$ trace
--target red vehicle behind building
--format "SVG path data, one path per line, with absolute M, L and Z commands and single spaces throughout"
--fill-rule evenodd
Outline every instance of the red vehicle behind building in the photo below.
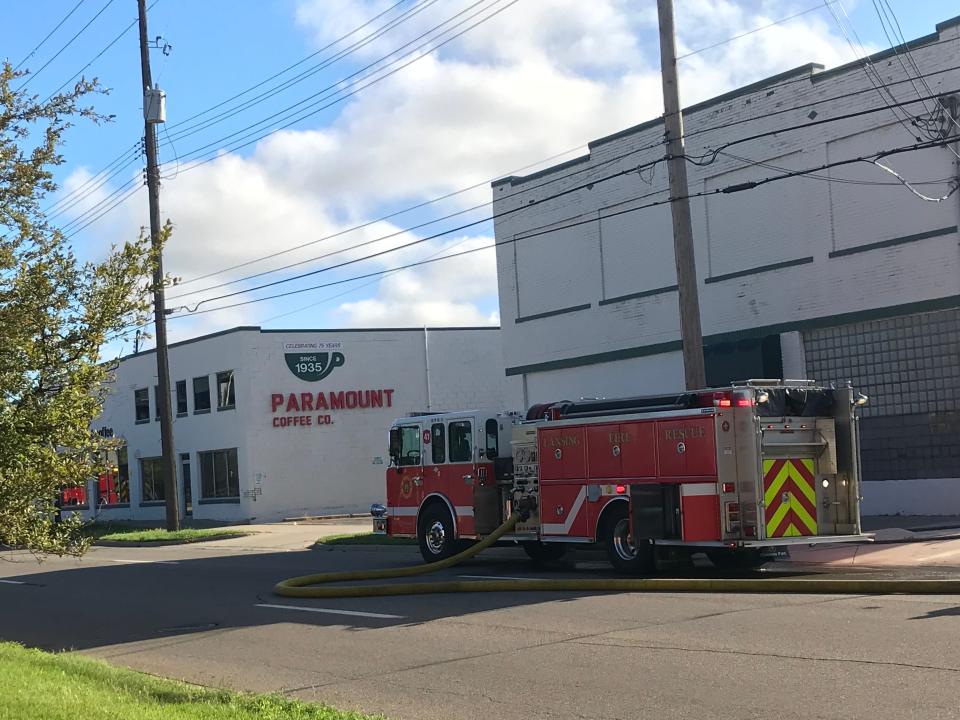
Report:
M 373 508 L 375 532 L 418 538 L 425 561 L 441 559 L 456 551 L 459 540 L 476 540 L 493 531 L 521 506 L 530 512 L 508 538 L 520 542 L 534 559 L 558 558 L 571 544 L 602 543 L 612 563 L 621 570 L 652 570 L 656 546 L 706 552 L 716 563 L 760 559 L 763 553 L 786 545 L 851 541 L 860 537 L 859 502 L 859 447 L 855 408 L 867 400 L 848 387 L 836 388 L 807 381 L 751 381 L 744 384 L 677 395 L 563 402 L 534 406 L 527 415 L 469 412 L 414 416 L 397 420 L 390 431 L 391 466 L 387 472 L 387 505 Z

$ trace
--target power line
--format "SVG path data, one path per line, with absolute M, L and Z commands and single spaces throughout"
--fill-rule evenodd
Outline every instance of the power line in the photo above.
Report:
M 632 208 L 610 213 L 603 217 L 612 217 L 632 213 L 684 199 L 689 199 L 718 194 L 730 194 L 751 190 L 770 183 L 832 168 L 860 162 L 873 162 L 889 156 L 935 147 L 942 147 L 958 138 L 951 137 L 944 140 L 923 142 L 908 146 L 890 149 L 871 154 L 828 163 L 804 170 L 792 171 L 754 181 L 689 194 L 683 197 L 668 198 Z M 205 310 L 196 309 L 179 315 L 173 315 L 172 318 L 184 317 L 238 307 L 297 294 L 325 287 L 329 287 L 428 264 L 530 239 L 539 236 L 583 225 L 598 222 L 595 216 L 559 227 L 553 227 L 484 246 L 441 257 L 423 260 L 399 266 L 305 288 L 301 288 L 281 293 Z M 233 296 L 232 294 L 203 301 L 208 302 Z M 352 264 L 366 258 L 360 258 L 343 264 Z M 662 190 L 641 197 L 662 193 Z
M 216 104 L 177 123 L 173 123 L 171 127 L 177 127 L 206 114 L 236 99 L 282 75 L 354 34 L 365 27 L 402 4 L 408 0 L 399 0 L 399 1 L 356 28 L 321 49 L 290 65 L 271 76 L 221 102 Z M 98 172 L 87 182 L 91 182 L 97 177 L 108 170 L 117 162 L 125 157 L 127 153 L 123 153 L 102 170 Z M 50 207 L 55 207 L 76 193 L 84 189 L 82 185 Z M 138 141 L 135 146 L 139 146 L 141 141 Z
M 179 122 L 171 124 L 171 128 L 176 128 L 217 109 L 279 77 L 312 58 L 338 44 L 348 38 L 395 9 L 408 0 L 399 0 L 361 25 L 316 51 L 259 82 L 216 104 Z
M 482 182 L 434 198 L 370 221 L 320 238 L 208 273 L 188 279 L 180 283 L 181 286 L 254 264 L 368 227 L 377 223 L 478 188 L 487 183 Z M 763 118 L 788 113 L 872 91 L 872 87 L 770 112 Z M 602 166 L 640 152 L 654 148 L 664 143 L 659 141 L 573 172 L 573 174 L 593 171 Z M 748 118 L 699 129 L 685 134 L 685 138 L 754 121 L 760 118 Z M 492 182 L 500 177 L 520 172 L 535 165 L 550 161 L 561 156 L 573 152 L 578 148 L 574 148 L 551 158 L 548 158 L 521 169 L 499 174 L 488 182 Z M 929 73 L 930 77 L 960 69 L 960 65 Z M 535 189 L 558 181 L 554 178 L 529 189 Z M 437 219 L 435 222 L 463 213 L 455 213 Z M 288 266 L 260 273 L 258 275 L 286 269 Z M 407 228 L 407 231 L 419 228 L 429 223 Z M 904 83 L 906 79 L 889 83 L 893 85 Z
M 54 55 L 35 72 L 30 74 L 27 78 L 25 82 L 20 85 L 16 90 L 18 92 L 23 89 L 57 58 L 65 50 L 115 1 L 113 0 L 108 0 L 106 4 L 62 47 Z
M 178 140 L 197 133 L 234 116 L 296 85 L 368 45 L 437 2 L 439 0 L 418 0 L 418 2 L 406 10 L 399 16 L 369 35 L 339 51 L 330 57 L 287 80 L 272 89 L 265 91 L 238 105 L 222 112 L 207 120 L 174 132 L 173 137 Z M 372 65 L 368 66 L 281 111 L 283 112 L 310 99 L 337 87 L 347 80 L 362 72 Z M 459 15 L 487 0 L 479 0 L 463 10 Z M 182 126 L 185 122 L 173 124 L 174 128 Z M 386 58 L 380 58 L 375 64 L 381 62 Z M 428 33 L 437 30 L 435 26 Z
M 807 108 L 875 91 L 877 87 L 873 86 L 835 96 L 821 99 L 789 107 L 771 111 L 762 116 L 766 118 Z M 758 120 L 760 116 L 741 119 L 702 128 L 683 133 L 685 138 L 691 138 L 702 134 L 740 125 Z M 299 249 L 301 245 L 260 258 L 256 258 L 215 272 L 189 279 L 182 284 L 193 282 L 241 267 L 248 266 L 272 257 Z M 410 207 L 380 219 L 387 219 L 473 189 L 478 186 L 471 186 Z M 811 82 L 811 75 L 803 75 L 763 87 L 768 92 L 801 82 Z M 960 65 L 929 72 L 925 77 L 932 77 L 960 69 Z M 953 38 L 934 42 L 927 42 L 920 46 L 927 49 L 943 44 L 956 42 Z M 370 222 L 338 232 L 335 236 L 365 227 L 378 221 Z M 908 79 L 887 82 L 888 87 L 897 86 L 910 81 Z M 658 142 L 633 151 L 638 152 L 655 147 L 663 142 Z M 304 245 L 312 244 L 321 241 L 327 238 L 321 238 Z M 583 171 L 593 170 L 596 166 L 592 166 Z M 72 192 L 76 194 L 82 187 Z
M 119 194 L 139 183 L 138 179 L 130 178 L 123 183 L 108 194 L 103 197 L 90 207 L 81 213 L 69 222 L 60 227 L 62 233 L 75 228 L 100 211 L 102 207 Z M 111 205 L 110 207 L 116 207 Z
M 73 7 L 41 41 L 12 69 L 15 71 L 20 69 L 46 42 L 74 13 L 86 0 L 79 0 Z
M 676 57 L 678 61 L 701 53 L 759 32 L 784 23 L 815 11 L 823 9 L 824 6 L 818 4 L 784 18 L 728 38 Z M 839 0 L 828 0 L 828 3 L 836 2 Z
M 429 52 L 416 57 L 412 60 L 402 66 L 379 78 L 376 78 L 372 81 L 358 88 L 354 91 L 332 102 L 325 106 L 302 117 L 294 119 L 293 121 L 279 128 L 277 128 L 264 134 L 261 137 L 231 149 L 236 150 L 245 147 L 268 135 L 291 126 L 299 121 L 316 114 L 321 111 L 356 94 L 361 90 L 373 84 L 382 80 L 407 66 L 417 60 L 438 49 L 444 45 L 480 24 L 490 19 L 520 0 L 513 0 L 506 5 L 498 9 L 486 17 L 475 23 L 461 32 L 439 44 L 428 51 Z M 243 132 L 258 125 L 260 125 L 276 116 L 287 112 L 292 108 L 287 108 L 252 125 L 242 129 L 216 141 L 195 149 L 180 156 L 185 159 L 188 156 L 196 153 L 218 143 L 223 140 Z M 211 153 L 203 153 L 207 155 L 213 154 L 213 157 L 206 160 L 200 161 L 186 167 L 182 171 L 193 169 L 215 159 L 219 156 L 219 151 L 216 150 Z M 440 27 L 450 22 L 453 18 L 450 18 L 423 35 L 420 36 L 421 38 Z M 322 94 L 322 93 L 335 88 L 343 83 L 345 79 L 344 79 L 317 94 Z M 415 49 L 413 52 L 420 50 L 427 46 L 430 43 L 428 42 Z M 493 2 L 487 9 L 491 7 L 504 0 L 493 0 Z M 454 18 L 462 14 L 470 9 L 468 8 L 454 16 Z M 388 55 L 377 61 L 378 63 L 387 58 L 391 56 Z M 479 2 L 469 6 L 472 8 L 479 4 Z M 466 20 L 474 18 L 478 13 L 476 13 Z M 465 21 L 463 21 L 456 26 L 462 25 Z M 352 77 L 358 73 L 355 73 L 347 78 Z M 377 63 L 373 63 L 370 67 L 377 64 Z M 488 0 L 480 0 L 483 2 Z M 252 133 L 249 135 L 256 134 L 257 133 Z M 303 101 L 297 104 L 302 104 Z
M 895 28 L 894 35 L 900 39 L 904 54 L 916 73 L 919 81 L 929 94 L 934 94 L 916 62 L 904 37 L 901 26 L 891 5 L 888 0 L 882 0 L 882 5 L 885 9 L 882 14 L 886 17 L 888 10 L 891 29 Z M 960 123 L 944 106 L 938 97 L 935 101 L 939 108 L 939 112 L 945 114 L 956 127 L 960 128 Z M 881 6 L 874 0 L 874 6 L 877 10 L 879 16 Z M 892 50 L 900 57 L 895 44 Z M 884 25 L 882 17 L 880 24 Z M 883 26 L 885 34 L 887 29 Z
M 435 38 L 427 41 L 405 54 L 415 56 L 403 64 L 336 98 L 318 108 L 305 112 L 309 108 L 313 108 L 325 100 L 321 97 L 303 108 L 297 118 L 288 114 L 297 107 L 335 88 L 334 96 L 366 79 L 362 77 L 351 80 L 346 87 L 340 88 L 344 81 L 340 82 L 228 135 L 187 152 L 182 156 L 197 155 L 194 163 L 184 168 L 182 172 L 192 170 L 216 159 L 222 150 L 218 146 L 224 141 L 285 115 L 288 122 L 265 132 L 255 130 L 228 144 L 233 146 L 227 151 L 232 152 L 251 145 L 268 136 L 288 128 L 345 100 L 364 89 L 389 77 L 432 53 L 512 6 L 520 0 L 510 0 L 506 4 L 457 33 L 434 45 Z M 443 32 L 448 32 L 467 23 L 504 0 L 493 0 L 493 2 Z M 429 31 L 420 37 L 431 33 L 466 12 L 465 9 Z M 390 57 L 388 55 L 347 77 L 352 78 Z M 400 61 L 402 56 L 374 72 L 380 72 Z M 488 0 L 480 0 L 470 8 Z M 422 50 L 427 50 L 421 54 L 415 54 Z
M 369 227 L 424 207 L 488 185 L 500 175 L 489 180 L 485 180 L 475 184 L 431 199 L 329 235 L 278 251 L 216 271 L 197 276 L 180 282 L 181 286 L 270 259 L 328 240 Z M 444 216 L 400 231 L 407 232 L 489 205 L 489 202 L 471 208 Z M 585 147 L 581 145 L 550 157 L 517 169 L 510 172 L 520 172 L 544 163 L 553 161 Z M 279 268 L 265 272 L 273 272 L 277 270 L 287 268 Z
M 707 165 L 713 163 L 721 152 L 734 145 L 792 131 L 807 129 L 886 110 L 887 106 L 871 108 L 830 118 L 770 130 L 730 141 L 698 158 L 687 156 L 688 161 L 697 165 Z M 169 298 L 175 300 L 227 286 L 322 259 L 337 254 L 353 250 L 392 238 L 414 229 L 437 222 L 433 221 L 416 227 L 399 231 L 281 267 L 180 294 Z M 548 198 L 553 199 L 587 188 L 597 184 L 651 167 L 666 159 L 658 158 L 650 163 L 646 163 L 599 178 L 591 179 L 585 183 L 565 190 Z M 231 293 L 231 295 L 240 294 L 291 281 L 298 280 L 325 270 L 319 269 Z M 451 217 L 482 208 L 492 203 L 488 202 L 447 216 Z M 625 155 L 615 156 L 606 160 L 601 164 L 608 164 L 622 160 L 625 156 L 638 152 L 635 150 Z M 546 183 L 542 183 L 538 188 L 550 183 L 570 179 L 570 175 L 557 177 Z M 452 232 L 470 227 L 490 219 L 486 219 L 455 228 Z M 524 205 L 498 215 L 502 216 L 530 206 Z M 910 100 L 900 104 L 905 105 L 921 102 L 920 100 Z M 588 169 L 595 170 L 602 165 L 598 164 Z M 531 201 L 537 203 L 542 201 Z
M 97 221 L 111 210 L 123 203 L 142 189 L 143 185 L 138 183 L 133 185 L 131 189 L 123 196 L 104 210 L 102 213 L 75 229 L 69 234 L 65 236 L 68 240 L 73 237 L 83 230 Z
M 141 141 L 138 141 L 99 172 L 91 176 L 79 186 L 54 202 L 42 211 L 51 218 L 55 217 L 76 204 L 86 196 L 99 188 L 103 183 L 99 183 L 88 192 L 84 192 L 88 187 L 96 183 L 101 177 L 105 173 L 116 167 L 123 159 L 129 159 L 124 168 L 137 159 L 142 151 Z M 112 172 L 106 179 L 113 177 Z
M 49 95 L 43 102 L 47 102 L 71 82 L 79 76 L 111 48 L 131 29 L 137 24 L 136 18 L 114 38 L 96 55 L 78 71 Z M 155 0 L 151 4 L 148 9 L 152 9 L 160 0 Z

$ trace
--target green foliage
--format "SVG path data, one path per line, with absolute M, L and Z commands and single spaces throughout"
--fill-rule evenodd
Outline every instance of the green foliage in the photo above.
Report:
M 97 458 L 108 442 L 89 430 L 100 411 L 109 368 L 100 352 L 104 344 L 127 335 L 136 324 L 143 321 L 149 308 L 146 283 L 154 258 L 145 237 L 112 249 L 102 261 L 80 263 L 61 232 L 46 219 L 40 204 L 56 188 L 51 171 L 64 160 L 59 151 L 64 133 L 78 117 L 97 122 L 105 120 L 90 107 L 81 104 L 89 94 L 101 92 L 96 82 L 81 81 L 70 91 L 44 101 L 13 88 L 24 72 L 15 72 L 7 62 L 0 73 L 0 543 L 26 547 L 40 553 L 82 553 L 89 541 L 82 536 L 78 517 L 56 524 L 54 502 L 64 487 L 81 485 L 98 473 Z
M 95 539 L 111 542 L 144 543 L 157 542 L 172 543 L 170 542 L 188 543 L 235 538 L 245 536 L 252 533 L 232 529 L 216 528 L 186 528 L 176 531 L 170 531 L 163 529 L 126 528 L 119 530 L 115 529 L 98 535 Z
M 116 668 L 98 661 L 74 655 L 54 654 L 25 649 L 12 643 L 0 643 L 0 720 L 112 720 L 118 718 L 136 718 L 142 720 L 373 720 L 369 715 L 340 711 L 327 706 L 291 700 L 278 695 L 252 695 L 209 689 Z

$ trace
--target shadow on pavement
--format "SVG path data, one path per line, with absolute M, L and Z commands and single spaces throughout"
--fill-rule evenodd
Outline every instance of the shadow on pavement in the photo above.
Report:
M 6 572 L 0 588 L 0 638 L 50 650 L 81 650 L 139 641 L 181 637 L 203 632 L 284 623 L 344 627 L 355 631 L 416 624 L 505 608 L 571 600 L 606 593 L 574 592 L 488 593 L 315 600 L 278 597 L 272 594 L 273 584 L 287 577 L 320 572 L 409 566 L 421 562 L 417 551 L 384 553 L 357 548 L 338 552 L 305 551 L 199 557 L 155 556 L 128 551 L 124 559 L 108 561 L 110 549 L 99 551 L 87 562 L 53 560 L 61 567 L 38 573 L 33 565 L 22 575 L 11 574 L 9 565 L 0 566 Z M 519 552 L 472 560 L 452 569 L 420 577 L 424 581 L 457 578 L 462 575 L 522 577 L 617 577 L 599 554 L 578 552 L 574 562 L 539 568 L 526 561 Z M 783 577 L 783 573 L 720 571 L 716 569 L 672 566 L 661 571 L 660 577 Z M 267 608 L 260 605 L 281 605 L 287 608 Z

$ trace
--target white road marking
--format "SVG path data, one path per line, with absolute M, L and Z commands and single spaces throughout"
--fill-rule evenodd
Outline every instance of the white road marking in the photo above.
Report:
M 254 605 L 256 607 L 310 612 L 339 615 L 362 617 L 382 619 L 403 619 L 404 616 L 390 614 L 322 608 L 288 605 L 263 603 L 259 603 Z
M 528 580 L 535 579 L 537 578 L 525 577 L 503 576 L 479 575 L 459 575 L 460 578 L 475 579 L 500 580 Z
M 125 564 L 179 564 L 179 561 L 144 560 L 126 559 L 121 559 L 101 558 L 104 560 L 109 562 Z
M 6 584 L 17 585 L 25 585 L 26 583 L 27 582 L 11 580 L 0 579 L 0 583 Z

